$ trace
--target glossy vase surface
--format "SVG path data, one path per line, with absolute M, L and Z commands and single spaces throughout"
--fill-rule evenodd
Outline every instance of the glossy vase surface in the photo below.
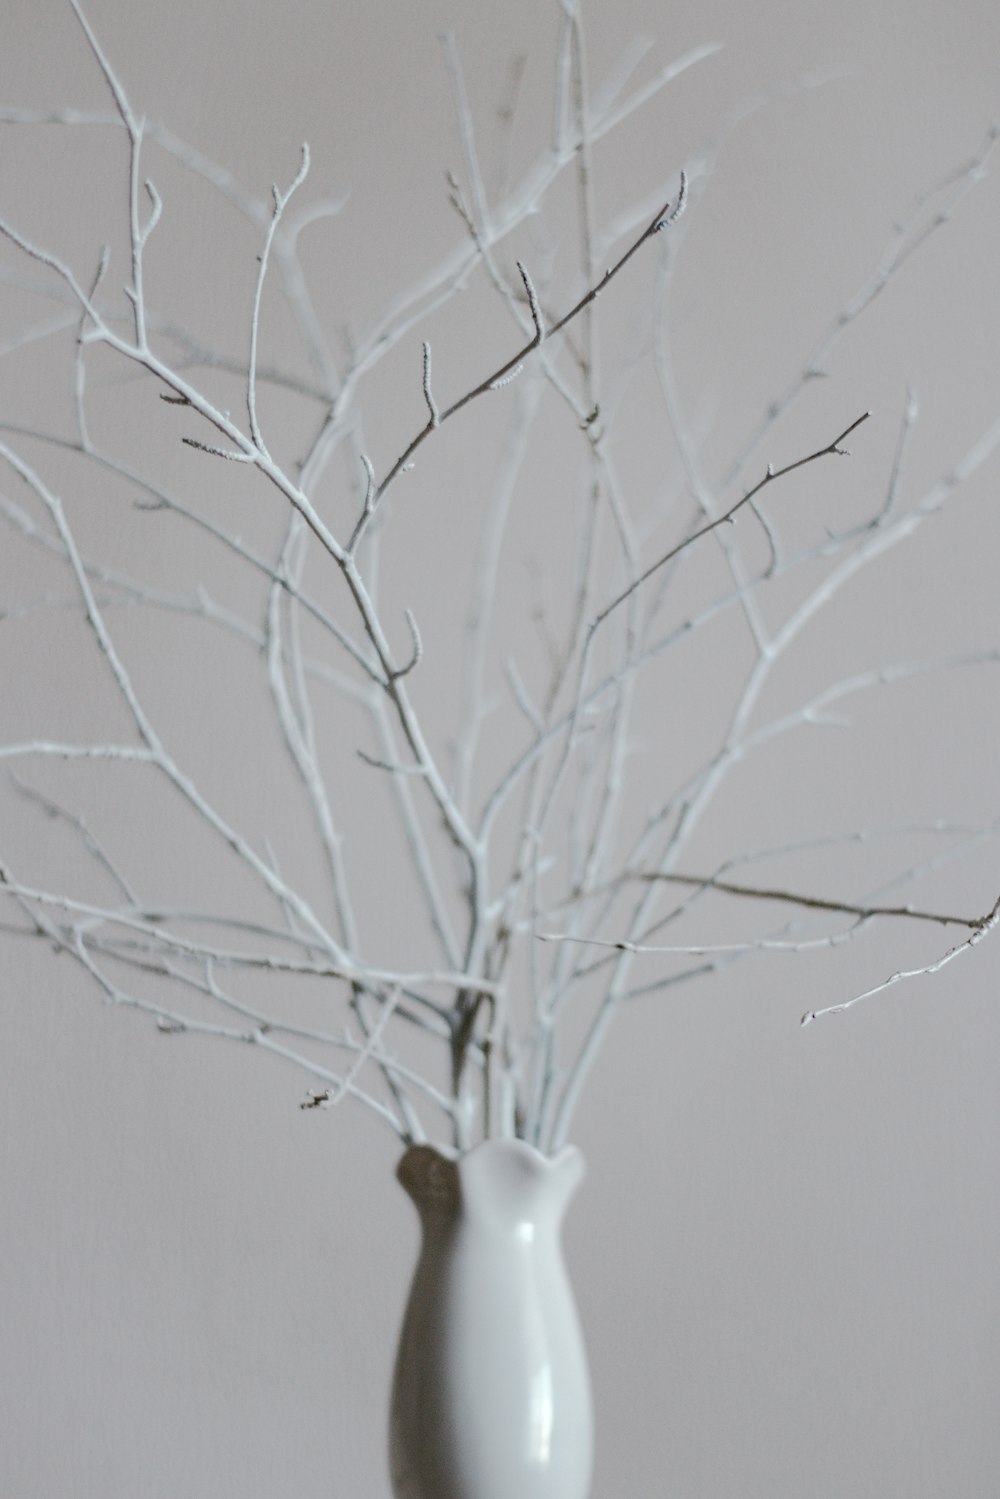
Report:
M 395 1367 L 390 1420 L 390 1463 L 394 1499 L 588 1499 L 592 1460 L 592 1421 L 589 1379 L 581 1330 L 560 1247 L 560 1226 L 568 1201 L 583 1173 L 583 1156 L 570 1146 L 550 1160 L 522 1141 L 486 1141 L 454 1159 L 429 1146 L 414 1146 L 403 1155 L 396 1174 L 419 1210 L 423 1240 L 403 1323 Z

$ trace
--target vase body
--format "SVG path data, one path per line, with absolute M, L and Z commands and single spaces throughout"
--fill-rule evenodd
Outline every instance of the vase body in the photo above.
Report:
M 404 1154 L 396 1174 L 421 1213 L 422 1245 L 403 1322 L 395 1368 L 390 1417 L 390 1464 L 394 1499 L 588 1499 L 592 1458 L 591 1398 L 584 1345 L 558 1239 L 567 1202 L 583 1172 L 583 1156 L 571 1147 L 550 1160 L 522 1141 L 487 1141 L 454 1159 L 428 1146 L 415 1146 Z

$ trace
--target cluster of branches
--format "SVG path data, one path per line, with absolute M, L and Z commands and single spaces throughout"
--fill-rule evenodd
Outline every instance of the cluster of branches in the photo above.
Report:
M 108 291 L 108 254 L 86 276 L 3 221 L 0 230 L 14 253 L 33 263 L 56 312 L 6 345 L 10 357 L 60 329 L 75 330 L 75 430 L 1 427 L 0 456 L 16 483 L 0 508 L 12 528 L 63 567 L 131 728 L 119 741 L 4 743 L 0 758 L 119 762 L 158 777 L 230 851 L 272 908 L 273 921 L 233 911 L 163 907 L 140 894 L 146 870 L 124 870 L 78 813 L 24 785 L 24 793 L 72 828 L 110 899 L 82 900 L 29 882 L 0 854 L 0 891 L 19 914 L 13 927 L 70 955 L 108 1001 L 147 1011 L 165 1033 L 206 1033 L 251 1044 L 303 1067 L 313 1080 L 303 1108 L 358 1098 L 407 1141 L 514 1133 L 548 1149 L 560 1145 L 611 1022 L 627 1005 L 708 974 L 753 952 L 832 946 L 889 919 L 956 926 L 959 939 L 932 959 L 804 1019 L 844 1009 L 916 973 L 931 973 L 975 945 L 1000 921 L 1000 906 L 965 917 L 904 905 L 895 891 L 993 831 L 937 826 L 949 848 L 852 901 L 758 884 L 739 872 L 776 849 L 739 854 L 711 870 L 685 868 L 695 831 L 739 762 L 804 724 L 828 722 L 848 698 L 921 672 L 997 659 L 997 651 L 885 666 L 826 685 L 786 714 L 761 723 L 755 713 L 766 685 L 803 632 L 855 577 L 933 517 L 1000 443 L 999 423 L 953 463 L 950 473 L 904 505 L 901 479 L 917 408 L 909 401 L 879 504 L 865 519 L 795 549 L 764 502 L 804 467 L 841 456 L 868 413 L 844 413 L 829 441 L 770 466 L 757 454 L 857 320 L 981 178 L 994 138 L 896 228 L 879 262 L 717 483 L 709 480 L 681 415 L 663 327 L 682 214 L 712 160 L 695 161 L 610 225 L 598 217 L 591 159 L 594 145 L 712 49 L 687 56 L 628 93 L 641 54 L 630 54 L 605 88 L 590 96 L 579 14 L 563 4 L 552 140 L 518 180 L 488 191 L 454 48 L 446 56 L 459 110 L 466 185 L 450 180 L 462 241 L 338 359 L 327 342 L 298 259 L 302 229 L 340 204 L 292 205 L 310 171 L 307 147 L 292 182 L 262 203 L 215 163 L 136 113 L 77 0 L 70 0 L 113 101 L 108 114 L 3 112 L 8 122 L 122 129 L 128 141 L 127 216 L 130 265 L 123 303 Z M 237 636 L 265 666 L 273 711 L 323 855 L 326 886 L 319 899 L 224 814 L 172 751 L 111 620 L 122 603 L 183 614 Z M 464 641 L 462 716 L 451 761 L 418 705 L 414 684 L 434 669 L 413 613 L 378 600 L 378 560 L 389 526 L 385 501 L 426 445 L 471 404 L 505 400 L 515 407 L 501 471 L 483 485 L 487 516 L 480 553 L 469 570 L 470 614 Z M 521 726 L 521 748 L 480 794 L 500 556 L 533 425 L 542 411 L 574 433 L 587 471 L 579 509 L 580 547 L 565 638 L 551 649 L 543 691 L 531 690 L 513 657 L 501 667 L 507 710 Z M 239 419 L 210 398 L 198 372 L 241 366 L 154 310 L 145 265 L 163 206 L 145 165 L 149 147 L 167 152 L 244 214 L 261 238 Z M 180 438 L 210 465 L 240 463 L 279 496 L 288 517 L 279 549 L 270 557 L 90 437 L 88 370 L 98 348 L 153 383 L 163 402 L 199 424 Z M 169 511 L 210 536 L 266 591 L 263 623 L 222 608 L 207 577 L 195 597 L 171 595 L 86 553 L 73 512 L 18 438 L 71 455 L 80 467 L 125 480 L 145 507 Z M 621 480 L 611 439 L 616 405 L 599 385 L 598 296 L 641 265 L 654 272 L 652 360 L 685 474 L 673 539 L 650 551 L 651 526 Z M 643 786 L 640 814 L 626 784 L 636 703 L 646 674 L 675 647 L 725 614 L 739 617 L 752 650 L 713 751 L 696 770 Z M 484 271 L 515 327 L 511 343 L 461 397 L 445 404 L 436 391 L 429 338 L 416 362 L 427 419 L 383 470 L 360 448 L 360 412 L 368 378 L 398 346 L 408 347 L 477 270 Z M 392 807 L 437 958 L 413 970 L 378 961 L 355 907 L 343 799 L 385 795 Z M 537 282 L 527 258 L 508 263 L 509 247 L 564 175 L 573 175 L 581 212 L 582 291 Z M 714 892 L 749 906 L 791 911 L 790 919 L 743 942 L 662 945 L 659 936 Z M 361 791 L 331 785 L 315 702 L 332 692 L 366 717 L 374 748 L 357 752 Z M 325 981 L 331 1020 L 320 1028 L 291 1023 L 249 1001 L 240 981 L 260 972 L 284 983 Z M 290 375 L 261 360 L 261 309 L 276 278 L 314 373 Z M 261 395 L 280 386 L 318 414 L 305 458 L 293 468 L 279 460 Z M 726 582 L 680 623 L 670 621 L 668 603 L 691 557 L 717 547 Z M 334 453 L 346 453 L 355 481 L 352 519 L 338 530 L 325 503 Z M 794 573 L 813 580 L 775 625 L 761 607 L 769 585 Z M 744 527 L 766 540 L 767 563 L 751 566 Z M 429 1039 L 445 1063 L 436 1073 L 408 1043 Z M 411 639 L 403 660 L 389 643 L 403 616 Z M 652 977 L 636 958 L 661 954 Z

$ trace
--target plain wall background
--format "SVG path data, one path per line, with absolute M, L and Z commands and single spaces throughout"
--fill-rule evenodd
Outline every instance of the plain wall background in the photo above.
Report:
M 590 1346 L 598 1416 L 595 1499 L 667 1495 L 682 1499 L 987 1499 L 1000 1483 L 996 947 L 988 942 L 943 973 L 803 1032 L 797 1018 L 944 949 L 947 938 L 906 928 L 813 960 L 765 959 L 629 1017 L 617 1030 L 576 1124 L 590 1174 L 567 1224 L 567 1249 Z M 237 1048 L 158 1036 L 149 1020 L 97 1005 L 70 964 L 15 938 L 3 944 L 0 1491 L 14 1499 L 387 1494 L 383 1430 L 393 1343 L 416 1245 L 415 1215 L 392 1180 L 396 1145 L 358 1111 L 301 1113 L 305 1078 Z M 691 215 L 674 301 L 677 369 L 716 468 L 873 266 L 896 215 L 977 147 L 998 109 L 999 11 L 985 0 L 661 5 L 631 0 L 585 10 L 595 81 L 637 32 L 658 37 L 655 62 L 718 39 L 725 50 L 687 75 L 599 163 L 598 196 L 609 212 L 682 166 L 735 111 L 772 94 L 733 134 Z M 135 103 L 262 191 L 293 174 L 301 139 L 312 144 L 315 191 L 352 188 L 351 202 L 311 256 L 326 310 L 359 326 L 456 240 L 442 173 L 460 159 L 437 30 L 453 28 L 486 138 L 512 54 L 530 53 L 522 145 L 545 129 L 556 6 L 373 5 L 91 1 L 87 11 Z M 907 471 L 914 496 L 952 465 L 1000 410 L 996 260 L 1000 199 L 990 178 L 866 319 L 770 458 L 787 462 L 873 406 L 849 473 L 866 503 L 883 487 L 909 381 L 919 388 L 923 413 Z M 991 822 L 996 815 L 996 668 L 924 680 L 861 710 L 861 748 L 842 736 L 768 763 L 706 836 L 706 857 L 827 828 L 924 821 Z M 998 643 L 996 463 L 813 635 L 787 687 L 868 664 Z M 118 184 L 106 141 L 81 148 L 4 125 L 0 153 L 4 217 L 89 263 Z M 1 737 L 100 733 L 111 695 L 71 628 L 35 615 L 0 619 Z M 105 108 L 102 85 L 67 6 L 14 0 L 4 15 L 0 103 Z M 178 253 L 161 274 L 211 324 L 240 327 L 256 246 L 245 232 L 224 253 L 178 188 Z M 112 785 L 18 765 L 34 785 L 73 787 L 123 847 L 184 867 L 180 831 L 151 808 L 148 826 L 121 824 Z M 5 789 L 2 856 L 20 870 L 51 868 L 56 832 Z M 392 377 L 366 440 L 385 460 L 423 418 L 410 364 Z M 253 704 L 240 703 L 216 757 L 253 807 L 270 795 L 255 769 Z M 934 885 L 937 903 L 976 913 L 997 898 L 995 851 L 988 848 Z M 197 754 L 199 681 L 164 658 L 163 701 L 176 694 L 182 743 Z M 30 600 L 51 585 L 6 543 L 0 557 L 5 595 Z M 8 421 L 49 376 L 42 358 L 5 389 Z M 692 675 L 691 734 L 721 669 L 709 659 Z M 112 546 L 147 545 L 129 521 L 99 520 Z M 452 520 L 414 532 L 429 570 Z M 654 433 L 637 437 L 636 471 L 659 462 Z M 457 464 L 473 465 L 474 436 L 455 433 Z M 800 503 L 829 493 L 819 477 Z

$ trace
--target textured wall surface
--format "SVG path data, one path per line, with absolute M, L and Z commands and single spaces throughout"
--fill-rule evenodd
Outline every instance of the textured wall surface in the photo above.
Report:
M 567 1223 L 567 1247 L 592 1355 L 598 1422 L 594 1498 L 986 1499 L 1000 1474 L 997 944 L 805 1030 L 798 1017 L 941 955 L 962 932 L 895 923 L 826 953 L 765 953 L 623 1015 L 575 1123 L 590 1173 Z M 71 961 L 14 932 L 0 934 L 0 1265 L 0 1491 L 12 1499 L 269 1499 L 282 1494 L 388 1497 L 383 1433 L 392 1350 L 417 1237 L 413 1211 L 392 1179 L 397 1144 L 359 1109 L 300 1111 L 306 1078 L 238 1045 L 159 1035 L 150 1018 L 101 1005 Z M 717 475 L 873 271 L 899 217 L 977 151 L 999 109 L 1000 9 L 985 0 L 757 0 L 618 0 L 583 11 L 595 87 L 637 35 L 655 39 L 634 84 L 703 41 L 722 43 L 594 155 L 597 210 L 607 220 L 718 144 L 713 174 L 696 179 L 675 275 L 669 325 L 681 401 L 708 471 Z M 548 136 L 557 4 L 269 4 L 264 0 L 89 0 L 88 13 L 134 102 L 263 195 L 294 174 L 302 139 L 312 146 L 310 191 L 351 196 L 304 250 L 323 327 L 359 331 L 460 239 L 443 176 L 462 158 L 438 32 L 453 30 L 487 158 L 512 56 L 528 55 L 514 158 L 527 162 Z M 906 504 L 948 474 L 999 416 L 1000 200 L 994 168 L 860 320 L 746 476 L 810 452 L 871 407 L 850 459 L 787 482 L 781 519 L 811 536 L 879 506 L 911 386 L 921 401 L 904 477 Z M 703 868 L 734 853 L 859 828 L 989 825 L 996 818 L 997 666 L 986 661 L 957 674 L 924 674 L 851 704 L 852 726 L 803 732 L 739 775 L 700 833 Z M 996 458 L 907 543 L 858 580 L 787 661 L 768 711 L 873 666 L 1000 647 Z M 66 590 L 34 547 L 5 537 L 0 555 L 0 741 L 120 735 L 122 712 L 83 627 L 55 605 Z M 155 639 L 138 616 L 116 620 L 128 660 L 147 659 L 174 745 L 254 833 L 306 849 L 308 831 L 269 780 L 281 760 L 262 698 L 239 695 L 219 712 L 218 671 L 192 633 Z M 121 282 L 124 149 L 114 131 L 3 124 L 0 142 L 0 215 L 90 275 L 106 238 Z M 424 623 L 429 711 L 454 710 L 448 569 L 459 566 L 495 438 L 470 416 L 413 477 L 387 574 Z M 166 211 L 150 260 L 151 297 L 241 354 L 260 241 L 166 160 L 150 156 Z M 506 351 L 510 329 L 478 280 L 455 311 L 417 327 L 380 373 L 363 440 L 382 470 L 421 423 L 420 338 L 432 337 L 440 386 L 455 394 Z M 151 796 L 141 816 L 103 771 L 17 760 L 20 779 L 82 812 L 117 854 L 204 894 L 227 875 L 220 857 L 190 855 L 189 827 L 165 797 Z M 8 0 L 0 52 L 0 107 L 106 109 L 102 83 L 68 5 Z M 231 524 L 255 503 L 232 470 L 182 448 L 170 423 L 147 439 L 136 387 L 98 356 L 91 373 L 99 438 L 157 463 L 175 486 L 217 487 Z M 95 479 L 72 494 L 90 548 L 171 588 L 198 575 L 198 544 Z M 642 724 L 654 754 L 711 744 L 740 647 L 706 632 L 671 697 L 652 698 Z M 0 857 L 25 880 L 87 888 L 70 834 L 4 780 Z M 41 391 L 57 426 L 73 414 L 68 366 L 44 343 L 0 367 L 0 424 L 37 423 Z M 985 913 L 999 895 L 995 842 L 935 872 L 914 898 L 948 912 Z M 414 915 L 376 835 L 358 892 L 384 950 L 402 962 Z M 646 493 L 679 468 L 659 411 L 638 402 L 619 456 L 631 484 Z M 601 311 L 608 344 L 635 331 L 653 259 Z M 850 899 L 861 875 L 845 850 L 805 865 L 798 878 Z M 27 318 L 26 262 L 9 243 L 0 252 L 5 300 Z M 537 575 L 518 557 L 505 584 L 513 641 Z M 57 487 L 70 481 L 58 452 L 27 438 L 22 448 Z M 576 213 L 568 187 L 543 232 L 571 245 Z M 280 326 L 264 325 L 276 358 L 286 351 Z M 349 831 L 365 844 L 363 796 Z M 938 847 L 914 839 L 911 863 Z

